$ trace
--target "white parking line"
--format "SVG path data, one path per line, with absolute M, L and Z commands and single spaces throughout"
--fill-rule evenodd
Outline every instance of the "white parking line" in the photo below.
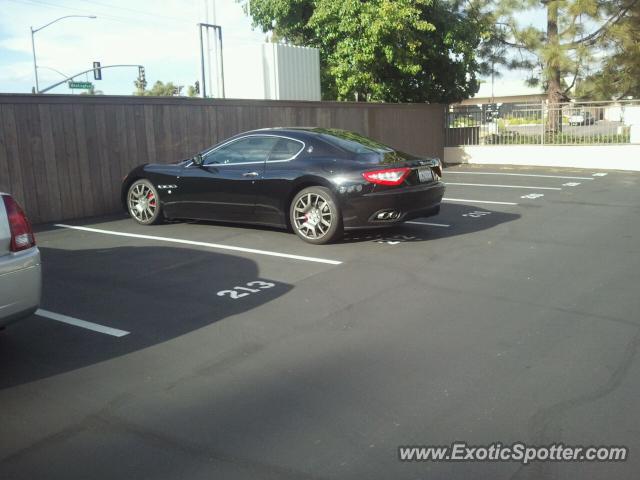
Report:
M 61 224 L 57 224 L 54 226 L 63 228 L 102 234 L 135 238 L 190 245 L 205 247 L 214 249 L 236 251 L 261 255 L 278 257 L 304 261 L 328 264 L 333 265 L 341 265 L 341 261 L 312 257 L 288 254 L 284 253 L 263 250 L 225 245 L 212 243 L 171 238 L 122 232 Z
M 447 228 L 452 227 L 450 226 L 452 225 L 427 222 L 411 221 L 406 221 L 405 224 L 422 225 L 438 227 Z
M 556 191 L 563 190 L 559 187 L 543 187 L 527 186 L 509 185 L 487 184 L 463 183 L 446 182 L 446 185 L 468 186 L 483 187 L 507 188 L 524 189 L 547 190 L 558 190 Z
M 447 202 L 459 202 L 485 204 L 507 205 L 514 206 L 518 205 L 518 203 L 508 202 L 495 201 L 477 200 L 468 199 L 450 198 L 443 198 L 442 201 Z
M 535 174 L 506 173 L 500 172 L 480 172 L 458 171 L 445 170 L 445 174 L 459 174 L 482 175 L 493 175 L 516 176 L 528 177 L 547 178 L 572 179 L 589 180 L 593 180 L 595 179 L 590 177 L 568 176 L 549 175 Z
M 41 309 L 38 309 L 35 313 L 36 315 L 60 322 L 86 329 L 100 333 L 116 337 L 122 337 L 128 335 L 130 332 L 109 327 L 60 314 Z
M 405 224 L 422 225 L 438 227 L 448 228 L 452 225 L 435 223 L 426 222 L 410 221 L 406 221 Z

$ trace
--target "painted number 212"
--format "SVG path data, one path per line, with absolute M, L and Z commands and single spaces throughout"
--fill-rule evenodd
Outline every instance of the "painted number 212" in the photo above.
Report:
M 228 295 L 232 299 L 236 299 L 244 297 L 249 295 L 253 293 L 257 293 L 261 291 L 261 289 L 266 289 L 275 287 L 275 284 L 258 280 L 256 281 L 248 282 L 245 287 L 236 286 L 231 290 L 222 290 L 216 293 L 221 297 Z M 248 287 L 258 287 L 256 288 L 246 288 Z

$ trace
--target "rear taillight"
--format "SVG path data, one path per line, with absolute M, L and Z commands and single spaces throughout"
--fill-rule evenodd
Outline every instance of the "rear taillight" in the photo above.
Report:
M 13 198 L 9 196 L 2 196 L 9 222 L 11 237 L 10 251 L 17 252 L 28 249 L 36 245 L 35 239 L 31 225 L 23 210 Z
M 365 179 L 371 183 L 375 184 L 395 186 L 402 184 L 412 169 L 404 167 L 406 168 L 398 168 L 378 170 L 365 172 L 362 174 Z

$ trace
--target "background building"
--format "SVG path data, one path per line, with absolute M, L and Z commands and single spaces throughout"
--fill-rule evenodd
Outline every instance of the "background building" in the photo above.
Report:
M 314 48 L 300 47 L 274 43 L 265 43 L 225 49 L 224 54 L 224 66 L 225 96 L 229 98 L 250 99 L 296 100 L 320 101 L 321 100 L 319 51 Z

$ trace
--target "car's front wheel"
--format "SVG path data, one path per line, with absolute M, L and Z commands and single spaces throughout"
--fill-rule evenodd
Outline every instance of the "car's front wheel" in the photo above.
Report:
M 136 180 L 130 187 L 127 196 L 127 203 L 128 211 L 132 218 L 137 222 L 144 225 L 150 225 L 159 223 L 163 220 L 159 198 L 157 191 L 151 182 L 145 179 Z
M 314 244 L 325 244 L 336 240 L 341 237 L 343 230 L 341 211 L 333 194 L 328 188 L 315 186 L 301 190 L 294 198 L 290 207 L 290 222 L 296 234 L 306 242 Z

